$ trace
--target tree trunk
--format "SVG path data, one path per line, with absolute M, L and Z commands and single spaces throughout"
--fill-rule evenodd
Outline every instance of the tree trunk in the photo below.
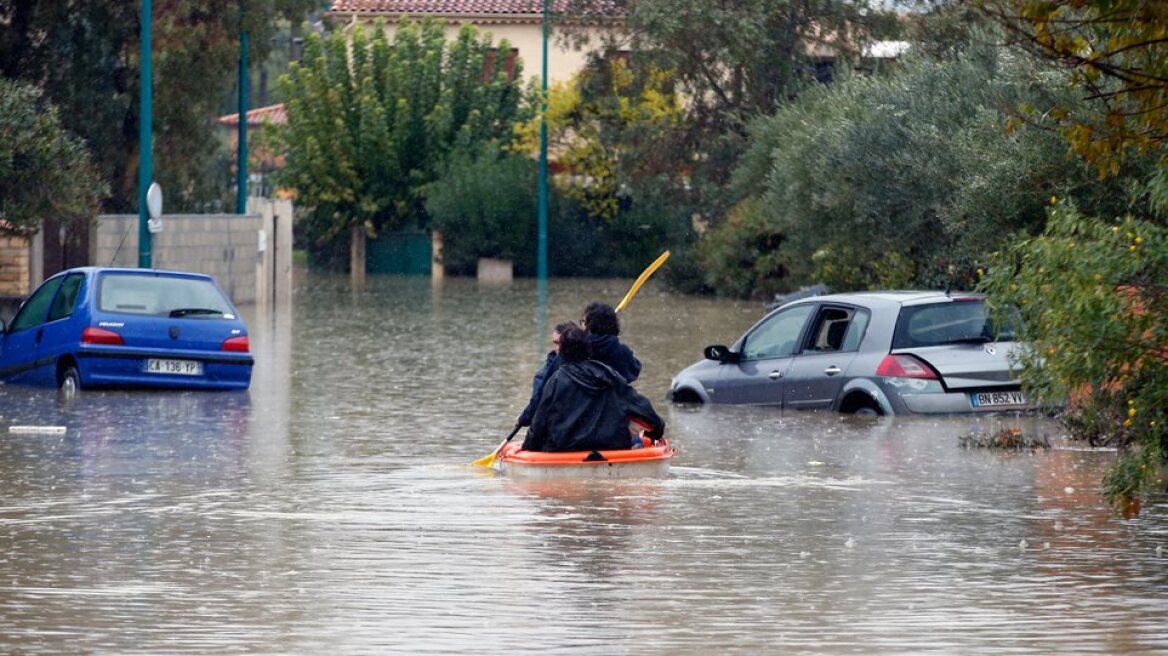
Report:
M 351 227 L 350 269 L 351 273 L 351 284 L 354 289 L 361 289 L 365 286 L 366 262 L 366 230 L 363 224 Z

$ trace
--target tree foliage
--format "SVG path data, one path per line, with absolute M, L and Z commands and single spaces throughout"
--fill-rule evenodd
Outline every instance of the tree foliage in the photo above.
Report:
M 1085 102 L 1072 102 L 1053 109 L 1050 114 L 1061 122 L 1061 128 L 1072 148 L 1106 175 L 1116 174 L 1123 160 L 1132 153 L 1163 155 L 1168 123 L 1168 60 L 1163 47 L 1168 34 L 1168 3 L 1139 0 L 1077 0 L 1073 2 L 1050 2 L 1046 0 L 976 0 L 976 4 L 1005 28 L 1015 43 L 1065 67 L 1071 74 L 1071 84 L 1082 90 Z
M 536 242 L 537 192 L 536 163 L 527 157 L 504 153 L 492 147 L 475 156 L 468 153 L 456 153 L 445 175 L 426 189 L 426 207 L 436 228 L 443 233 L 443 261 L 449 273 L 473 274 L 479 258 L 488 257 L 518 260 L 516 268 L 522 272 L 534 257 L 534 249 L 528 247 Z
M 15 230 L 36 229 L 44 218 L 63 220 L 92 216 L 105 189 L 81 140 L 65 131 L 61 124 L 59 111 L 45 99 L 42 92 L 33 86 L 0 78 L 0 230 Z
M 46 99 L 59 108 L 63 127 L 84 140 L 109 190 L 103 201 L 105 211 L 126 212 L 137 208 L 141 3 L 110 0 L 12 0 L 0 3 L 0 76 L 27 82 L 43 89 Z M 168 208 L 175 210 L 189 209 L 218 194 L 213 173 L 208 171 L 215 163 L 215 125 L 211 118 L 216 116 L 225 96 L 236 84 L 241 22 L 237 0 L 165 0 L 153 6 L 154 138 L 154 176 L 167 191 Z M 250 33 L 250 61 L 262 61 L 269 51 L 278 16 L 302 18 L 305 12 L 320 3 L 309 0 L 248 0 L 244 26 Z
M 744 194 L 761 188 L 770 228 L 784 235 L 785 262 L 796 283 L 823 282 L 836 289 L 918 286 L 970 288 L 974 269 L 1012 233 L 1034 234 L 1044 227 L 1043 204 L 1052 192 L 1074 194 L 1086 207 L 1111 213 L 1125 211 L 1131 198 L 1123 184 L 1100 188 L 1088 166 L 1065 158 L 1065 145 L 1052 131 L 1024 130 L 1007 136 L 1002 127 L 1020 102 L 1047 107 L 1066 101 L 1065 77 L 1022 54 L 989 47 L 973 47 L 944 61 L 923 58 L 906 60 L 897 74 L 878 78 L 853 77 L 812 91 L 754 126 L 752 147 L 735 177 Z
M 1031 350 L 1023 355 L 1025 385 L 1038 397 L 1054 401 L 1069 400 L 1068 425 L 1093 443 L 1116 446 L 1129 454 L 1115 465 L 1105 478 L 1105 491 L 1120 508 L 1130 513 L 1141 492 L 1160 482 L 1159 467 L 1168 450 L 1168 324 L 1162 318 L 1168 314 L 1168 231 L 1161 225 L 1128 216 L 1106 221 L 1082 215 L 1074 206 L 1054 199 L 1046 232 L 1014 244 L 1000 256 L 982 285 L 999 305 L 1012 304 L 1023 312 Z
M 286 164 L 280 180 L 296 191 L 298 199 L 309 211 L 305 224 L 308 236 L 317 246 L 329 244 L 350 227 L 364 225 L 371 231 L 429 226 L 420 190 L 443 173 L 451 151 L 470 152 L 489 140 L 507 141 L 514 123 L 522 117 L 519 87 L 501 64 L 490 68 L 493 52 L 490 35 L 480 35 L 473 27 L 463 27 L 455 41 L 447 43 L 440 24 L 430 21 L 401 23 L 392 42 L 381 23 L 369 33 L 360 25 L 351 32 L 351 41 L 340 31 L 307 39 L 304 59 L 279 81 L 286 100 L 288 123 L 281 137 L 286 149 Z M 497 47 L 502 53 L 510 50 L 505 40 Z
M 830 77 L 833 57 L 839 62 L 853 62 L 876 31 L 883 32 L 892 14 L 876 11 L 870 2 L 859 0 L 752 0 L 730 3 L 694 2 L 687 0 L 646 0 L 629 4 L 629 26 L 634 59 L 650 55 L 661 69 L 670 71 L 679 93 L 685 98 L 685 117 L 669 138 L 650 147 L 682 159 L 707 220 L 718 220 L 737 199 L 727 194 L 729 177 L 747 143 L 747 125 L 758 116 L 771 114 L 819 80 Z
M 547 122 L 549 149 L 560 172 L 553 180 L 567 196 L 579 202 L 590 216 L 599 222 L 611 224 L 621 209 L 622 202 L 642 180 L 659 175 L 672 178 L 679 187 L 685 182 L 677 160 L 666 157 L 652 147 L 668 141 L 670 133 L 677 129 L 682 116 L 681 103 L 666 72 L 650 63 L 633 68 L 624 59 L 599 57 L 570 80 L 553 85 L 548 92 L 547 110 L 542 116 Z M 516 127 L 516 149 L 531 156 L 538 156 L 541 117 L 536 117 Z
M 1116 216 L 1083 208 L 1083 217 L 1074 207 L 1057 211 L 1046 234 L 1015 246 L 1009 274 L 998 274 L 990 288 L 1002 301 L 1025 302 L 1031 321 L 1031 338 L 1041 347 L 1042 360 L 1032 358 L 1026 375 L 1034 389 L 1067 391 L 1075 402 L 1069 421 L 1077 435 L 1118 445 L 1122 454 L 1105 479 L 1106 491 L 1126 515 L 1138 511 L 1140 493 L 1156 482 L 1166 457 L 1163 409 L 1168 391 L 1168 377 L 1164 376 L 1167 336 L 1163 331 L 1166 320 L 1164 217 L 1168 209 L 1168 112 L 1168 4 L 1135 0 L 1078 0 L 1064 4 L 1034 0 L 978 0 L 974 3 L 1005 27 L 1016 43 L 1070 71 L 1069 85 L 1079 92 L 1075 100 L 1047 110 L 1025 106 L 1026 115 L 1054 118 L 1072 150 L 1097 169 L 1102 185 L 1112 185 L 1123 164 L 1135 157 L 1154 157 L 1158 164 L 1137 193 L 1150 201 L 1150 209 L 1137 207 L 1137 218 L 1110 221 L 1100 217 Z

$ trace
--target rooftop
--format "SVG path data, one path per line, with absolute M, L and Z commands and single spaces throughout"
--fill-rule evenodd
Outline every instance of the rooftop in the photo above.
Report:
M 247 112 L 247 125 L 254 126 L 262 125 L 269 122 L 275 125 L 282 125 L 286 123 L 287 119 L 285 108 L 283 104 L 277 104 L 264 107 L 252 109 Z M 233 126 L 238 125 L 239 119 L 239 113 L 235 113 L 219 117 L 218 124 L 226 126 Z
M 330 12 L 334 14 L 440 16 L 530 16 L 542 14 L 542 0 L 334 0 Z M 612 16 L 623 16 L 625 12 L 625 0 L 592 0 L 587 3 L 589 15 Z M 560 14 L 573 9 L 581 4 L 578 0 L 550 0 L 549 12 Z

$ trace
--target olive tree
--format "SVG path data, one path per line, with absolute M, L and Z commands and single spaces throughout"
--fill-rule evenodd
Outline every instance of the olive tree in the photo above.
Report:
M 1035 234 L 1044 227 L 1044 203 L 1051 193 L 1073 195 L 1085 206 L 1110 213 L 1126 211 L 1131 198 L 1123 184 L 1103 187 L 1094 184 L 1095 174 L 1084 162 L 1067 159 L 1064 144 L 1054 131 L 1029 128 L 1006 132 L 1013 108 L 1024 102 L 1047 107 L 1066 101 L 1065 75 L 1020 52 L 975 46 L 947 61 L 909 57 L 898 74 L 877 78 L 857 77 L 814 90 L 754 125 L 754 143 L 735 176 L 744 193 L 760 188 L 770 230 L 782 233 L 786 267 L 802 282 L 825 282 L 836 289 L 913 286 L 967 288 L 976 282 L 973 272 L 1014 233 Z M 1132 163 L 1125 181 L 1136 181 L 1147 160 Z

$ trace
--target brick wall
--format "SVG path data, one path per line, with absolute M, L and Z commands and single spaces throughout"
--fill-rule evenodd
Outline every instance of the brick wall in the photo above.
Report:
M 29 267 L 30 263 L 30 246 L 29 241 L 26 237 L 18 236 L 0 236 L 0 296 L 24 296 L 29 293 L 30 277 Z
M 0 235 L 0 321 L 7 322 L 13 316 L 21 301 L 30 291 L 30 241 L 25 237 Z

